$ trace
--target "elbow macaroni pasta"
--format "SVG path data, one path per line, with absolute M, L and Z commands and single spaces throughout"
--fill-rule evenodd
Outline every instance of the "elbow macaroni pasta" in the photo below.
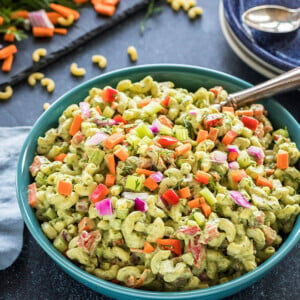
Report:
M 138 60 L 138 54 L 136 48 L 133 46 L 129 46 L 127 50 L 129 56 L 131 60 L 132 61 L 134 62 Z
M 72 63 L 70 66 L 70 70 L 71 74 L 77 77 L 80 77 L 85 75 L 86 74 L 86 70 L 83 68 L 79 68 L 77 64 L 76 63 Z
M 106 57 L 105 57 L 102 55 L 93 55 L 92 58 L 92 62 L 97 63 L 98 65 L 101 69 L 105 69 L 107 65 L 107 61 Z
M 6 86 L 4 90 L 5 91 L 0 91 L 0 100 L 7 100 L 12 97 L 13 93 L 13 90 L 11 86 Z
M 31 86 L 35 86 L 37 82 L 37 80 L 40 80 L 44 78 L 44 74 L 39 72 L 35 72 L 35 73 L 30 74 L 27 80 L 29 85 Z
M 71 13 L 67 18 L 61 17 L 57 19 L 57 20 L 59 24 L 59 25 L 67 27 L 71 26 L 74 22 L 74 17 Z
M 39 48 L 35 50 L 32 54 L 32 60 L 35 62 L 39 62 L 41 57 L 43 57 L 47 55 L 47 50 L 44 48 Z
M 229 281 L 254 269 L 275 253 L 282 241 L 281 235 L 290 232 L 300 211 L 299 179 L 300 173 L 294 166 L 299 158 L 300 153 L 295 144 L 290 140 L 286 129 L 266 130 L 259 139 L 256 131 L 249 130 L 240 119 L 239 113 L 218 112 L 210 105 L 226 99 L 226 92 L 220 89 L 216 94 L 202 87 L 193 93 L 181 88 L 175 88 L 172 82 L 157 82 L 148 76 L 137 82 L 125 80 L 118 83 L 115 90 L 109 87 L 91 89 L 82 103 L 69 105 L 58 120 L 58 127 L 48 130 L 44 136 L 38 138 L 35 158 L 30 168 L 36 188 L 36 201 L 33 205 L 44 233 L 52 242 L 55 248 L 88 272 L 104 280 L 117 281 L 121 284 L 133 288 L 164 291 L 181 291 L 205 288 Z M 234 162 L 244 176 L 238 180 L 233 179 L 228 146 L 222 141 L 227 132 L 234 129 L 237 135 L 231 143 L 239 153 Z M 272 125 L 262 114 L 254 115 L 259 106 L 255 104 L 248 107 L 262 128 Z M 218 136 L 214 139 L 197 140 L 200 131 L 209 133 L 210 127 L 218 128 Z M 285 168 L 279 168 L 276 161 L 278 153 L 286 153 L 289 157 L 289 165 Z M 264 153 L 261 162 L 249 151 L 249 147 L 257 147 Z M 257 181 L 260 175 L 273 184 L 261 187 Z M 72 188 L 67 194 L 59 189 L 61 181 Z M 75 133 L 70 130 L 80 115 L 80 123 Z M 209 176 L 209 180 L 203 182 L 196 175 L 200 173 Z M 232 196 L 232 191 L 244 198 L 242 203 Z M 100 210 L 103 203 L 108 203 L 107 212 Z M 121 136 L 122 140 L 115 144 L 114 136 Z M 190 146 L 183 153 L 178 150 L 186 145 Z M 206 124 L 221 119 L 218 124 Z M 172 193 L 173 198 L 166 197 L 166 193 Z M 160 139 L 167 136 L 167 141 Z
M 52 93 L 54 91 L 55 87 L 55 83 L 52 79 L 48 78 L 42 78 L 41 81 L 41 85 L 46 87 L 48 93 Z

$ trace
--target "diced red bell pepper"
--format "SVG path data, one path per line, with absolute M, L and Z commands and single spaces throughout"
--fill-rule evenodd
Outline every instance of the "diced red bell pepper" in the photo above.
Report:
M 223 122 L 223 118 L 222 114 L 210 114 L 206 116 L 203 121 L 205 128 L 208 129 L 211 127 L 217 126 L 221 126 Z
M 243 116 L 241 119 L 242 123 L 243 121 L 244 126 L 254 131 L 255 131 L 259 123 L 259 121 L 254 118 L 246 116 Z
M 209 91 L 215 94 L 216 97 L 218 97 L 218 96 L 221 92 L 223 89 L 223 87 L 219 86 L 215 86 L 215 87 L 210 89 Z
M 99 201 L 104 199 L 109 192 L 108 188 L 103 184 L 99 184 L 95 189 L 90 196 L 90 198 L 91 202 L 95 203 Z
M 170 205 L 175 205 L 179 203 L 179 197 L 173 189 L 169 189 L 171 190 L 168 190 L 162 194 L 162 198 L 167 201 Z
M 37 195 L 37 188 L 36 183 L 31 183 L 33 184 L 28 185 L 28 202 L 30 206 L 34 207 L 38 201 L 37 197 L 36 193 Z
M 117 115 L 112 119 L 115 121 L 121 123 L 127 124 L 128 123 L 121 115 Z
M 163 147 L 165 147 L 176 144 L 177 142 L 178 144 L 178 139 L 174 138 L 176 137 L 168 136 L 161 136 L 158 140 L 157 142 Z
M 159 239 L 159 238 L 155 241 L 160 245 L 161 245 L 163 249 L 167 250 L 171 250 L 173 252 L 177 255 L 180 256 L 181 254 L 181 244 L 180 240 L 174 239 Z
M 162 100 L 161 100 L 160 104 L 166 107 L 168 106 L 170 99 L 170 97 L 168 96 L 166 97 Z
M 102 92 L 102 100 L 105 102 L 113 102 L 115 100 L 118 93 L 119 92 L 115 89 L 108 87 L 106 87 Z

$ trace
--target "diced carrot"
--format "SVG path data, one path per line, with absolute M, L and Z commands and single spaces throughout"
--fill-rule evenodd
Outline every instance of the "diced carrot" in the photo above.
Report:
M 16 46 L 14 45 L 8 45 L 10 46 L 5 47 L 0 50 L 0 60 L 2 60 L 6 58 L 12 54 L 16 53 L 18 51 Z
M 57 190 L 58 193 L 62 195 L 69 196 L 71 195 L 72 191 L 72 189 L 73 187 L 71 182 L 67 182 L 67 181 L 60 180 L 58 183 Z
M 279 150 L 279 152 L 278 152 L 276 157 L 277 163 L 277 168 L 282 169 L 287 169 L 289 166 L 289 156 L 288 152 L 287 152 L 283 150 Z
M 195 180 L 199 182 L 204 184 L 208 184 L 211 177 L 211 175 L 203 171 L 198 170 L 195 175 Z
M 224 136 L 222 140 L 222 142 L 224 145 L 228 145 L 232 143 L 235 138 L 237 137 L 237 133 L 232 130 L 229 130 Z
M 13 12 L 10 16 L 11 19 L 21 18 L 26 19 L 30 18 L 29 17 L 29 12 L 26 10 L 20 10 Z
M 102 112 L 99 106 L 96 106 L 95 108 L 96 110 L 99 114 L 100 115 L 102 115 Z
M 101 3 L 99 3 L 94 5 L 94 8 L 96 12 L 102 15 L 109 16 L 110 16 L 110 17 L 114 15 L 116 9 L 115 6 L 103 4 Z
M 116 176 L 112 174 L 108 174 L 106 175 L 105 184 L 108 188 L 109 187 L 113 186 L 115 184 Z
M 59 161 L 63 162 L 65 158 L 67 155 L 68 154 L 62 153 L 61 153 L 56 156 L 54 158 L 55 161 Z
M 211 211 L 212 211 L 210 206 L 206 203 L 205 199 L 203 197 L 204 201 L 205 202 L 202 202 L 200 207 L 202 211 L 202 212 L 207 219 L 211 213 Z
M 159 122 L 164 125 L 170 128 L 173 128 L 173 123 L 169 118 L 164 115 L 160 115 L 158 118 Z
M 210 127 L 209 133 L 208 135 L 208 139 L 213 140 L 211 141 L 215 142 L 218 136 L 219 130 L 218 128 Z
M 201 206 L 200 201 L 199 203 L 199 198 L 196 198 L 192 200 L 187 202 L 188 205 L 191 209 L 196 208 L 200 208 Z
M 10 43 L 14 42 L 15 38 L 15 35 L 12 33 L 8 33 L 4 34 L 3 40 L 7 42 L 12 42 Z
M 58 19 L 64 16 L 62 16 L 62 15 L 56 12 L 48 12 L 46 13 L 50 21 L 53 25 L 55 25 L 59 24 Z
M 93 229 L 94 229 L 95 225 L 94 221 L 92 221 L 94 220 L 88 217 L 84 217 L 78 224 L 78 231 L 80 232 L 85 231 L 89 231 Z
M 68 31 L 66 28 L 54 28 L 54 32 L 55 34 L 66 35 Z
M 146 241 L 144 245 L 144 249 L 143 249 L 145 253 L 150 253 L 154 251 L 155 249 L 150 243 Z
M 38 200 L 37 195 L 37 188 L 36 183 L 31 183 L 33 184 L 28 185 L 28 201 L 29 205 L 33 207 L 37 204 Z
M 261 176 L 262 175 L 259 175 L 256 180 L 256 185 L 259 186 L 263 186 L 270 187 L 272 190 L 273 186 L 273 182 L 270 180 Z
M 270 175 L 274 174 L 275 170 L 276 169 L 265 169 L 266 175 L 270 176 Z
M 208 131 L 204 130 L 199 130 L 198 135 L 197 133 L 197 138 L 196 142 L 199 143 L 207 139 L 208 137 Z
M 144 107 L 146 106 L 153 101 L 155 100 L 151 98 L 146 98 L 144 99 L 139 100 L 138 105 L 137 103 L 138 107 L 142 108 L 140 107 Z
M 239 182 L 244 178 L 248 177 L 247 172 L 246 174 L 245 170 L 241 169 L 242 170 L 231 170 L 230 169 L 229 174 L 234 182 Z
M 170 101 L 170 97 L 169 96 L 165 97 L 162 101 L 161 99 L 160 104 L 166 107 L 167 107 Z
M 191 150 L 192 146 L 190 143 L 185 143 L 187 144 L 183 144 L 175 148 L 175 152 L 177 156 L 178 156 L 182 155 Z
M 141 175 L 143 174 L 147 176 L 151 176 L 150 175 L 155 173 L 155 171 L 153 171 L 141 168 L 137 168 L 135 172 Z
M 180 240 L 176 239 L 161 239 L 159 238 L 155 241 L 159 244 L 162 245 L 164 249 L 169 250 L 170 250 L 176 254 L 179 255 L 181 255 L 181 244 Z
M 223 114 L 225 112 L 233 113 L 234 115 L 234 108 L 231 106 L 223 106 L 222 109 Z
M 105 147 L 108 149 L 112 149 L 115 145 L 119 144 L 125 139 L 125 135 L 121 133 L 115 133 L 113 134 L 107 138 L 104 142 Z
M 0 26 L 4 23 L 4 19 L 1 15 L 0 18 Z
M 237 152 L 229 152 L 227 158 L 229 162 L 234 161 L 236 160 L 239 155 Z
M 73 15 L 74 19 L 77 20 L 80 16 L 80 15 L 77 11 L 70 8 L 66 7 L 65 6 L 53 3 L 50 3 L 49 7 L 56 12 L 62 15 L 62 16 L 67 18 L 69 15 Z
M 69 130 L 69 134 L 73 136 L 80 130 L 82 121 L 83 121 L 83 119 L 80 114 L 76 114 L 74 117 Z
M 119 159 L 123 161 L 127 160 L 128 156 L 129 158 L 129 154 L 128 152 L 125 148 L 121 147 L 119 148 L 115 151 L 114 152 L 114 153 Z
M 108 168 L 110 173 L 114 175 L 116 174 L 115 165 L 115 163 L 114 154 L 107 154 L 106 157 Z
M 32 30 L 33 36 L 36 37 L 53 37 L 54 33 L 54 29 L 52 28 L 37 27 L 33 27 Z
M 11 55 L 5 58 L 2 65 L 2 71 L 6 72 L 10 72 L 12 67 L 12 64 L 14 59 L 14 55 L 12 53 Z
M 116 6 L 119 2 L 121 0 L 100 0 L 100 2 L 108 5 Z
M 182 198 L 186 199 L 190 197 L 191 197 L 191 192 L 189 187 L 185 187 L 183 188 L 179 190 L 178 189 L 178 193 L 181 199 Z
M 119 114 L 115 116 L 114 116 L 113 120 L 115 120 L 117 122 L 127 124 L 128 122 Z M 114 101 L 113 103 L 115 103 Z
M 74 3 L 79 4 L 83 4 L 88 2 L 91 0 L 73 0 Z
M 254 113 L 253 110 L 237 110 L 235 113 L 236 116 L 248 116 L 252 117 Z
M 146 187 L 152 191 L 153 191 L 158 188 L 158 185 L 156 181 L 150 176 L 144 181 L 144 186 Z

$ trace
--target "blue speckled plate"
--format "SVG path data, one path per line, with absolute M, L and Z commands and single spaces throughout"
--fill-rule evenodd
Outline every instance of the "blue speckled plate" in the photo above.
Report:
M 300 65 L 300 30 L 292 33 L 284 34 L 273 34 L 260 32 L 255 30 L 251 30 L 242 23 L 241 16 L 244 11 L 255 6 L 267 4 L 282 5 L 292 8 L 296 8 L 300 7 L 300 0 L 223 0 L 224 10 L 226 19 L 232 30 L 239 40 L 253 53 L 270 64 L 282 70 L 287 71 Z

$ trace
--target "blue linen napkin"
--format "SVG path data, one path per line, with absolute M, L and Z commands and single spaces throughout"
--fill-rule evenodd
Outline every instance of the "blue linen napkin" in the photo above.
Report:
M 23 241 L 23 220 L 17 202 L 15 190 L 15 181 L 16 169 L 19 152 L 24 141 L 31 127 L 0 127 L 0 139 L 1 143 L 0 150 L 0 270 L 6 269 L 8 267 L 12 264 L 21 252 Z

